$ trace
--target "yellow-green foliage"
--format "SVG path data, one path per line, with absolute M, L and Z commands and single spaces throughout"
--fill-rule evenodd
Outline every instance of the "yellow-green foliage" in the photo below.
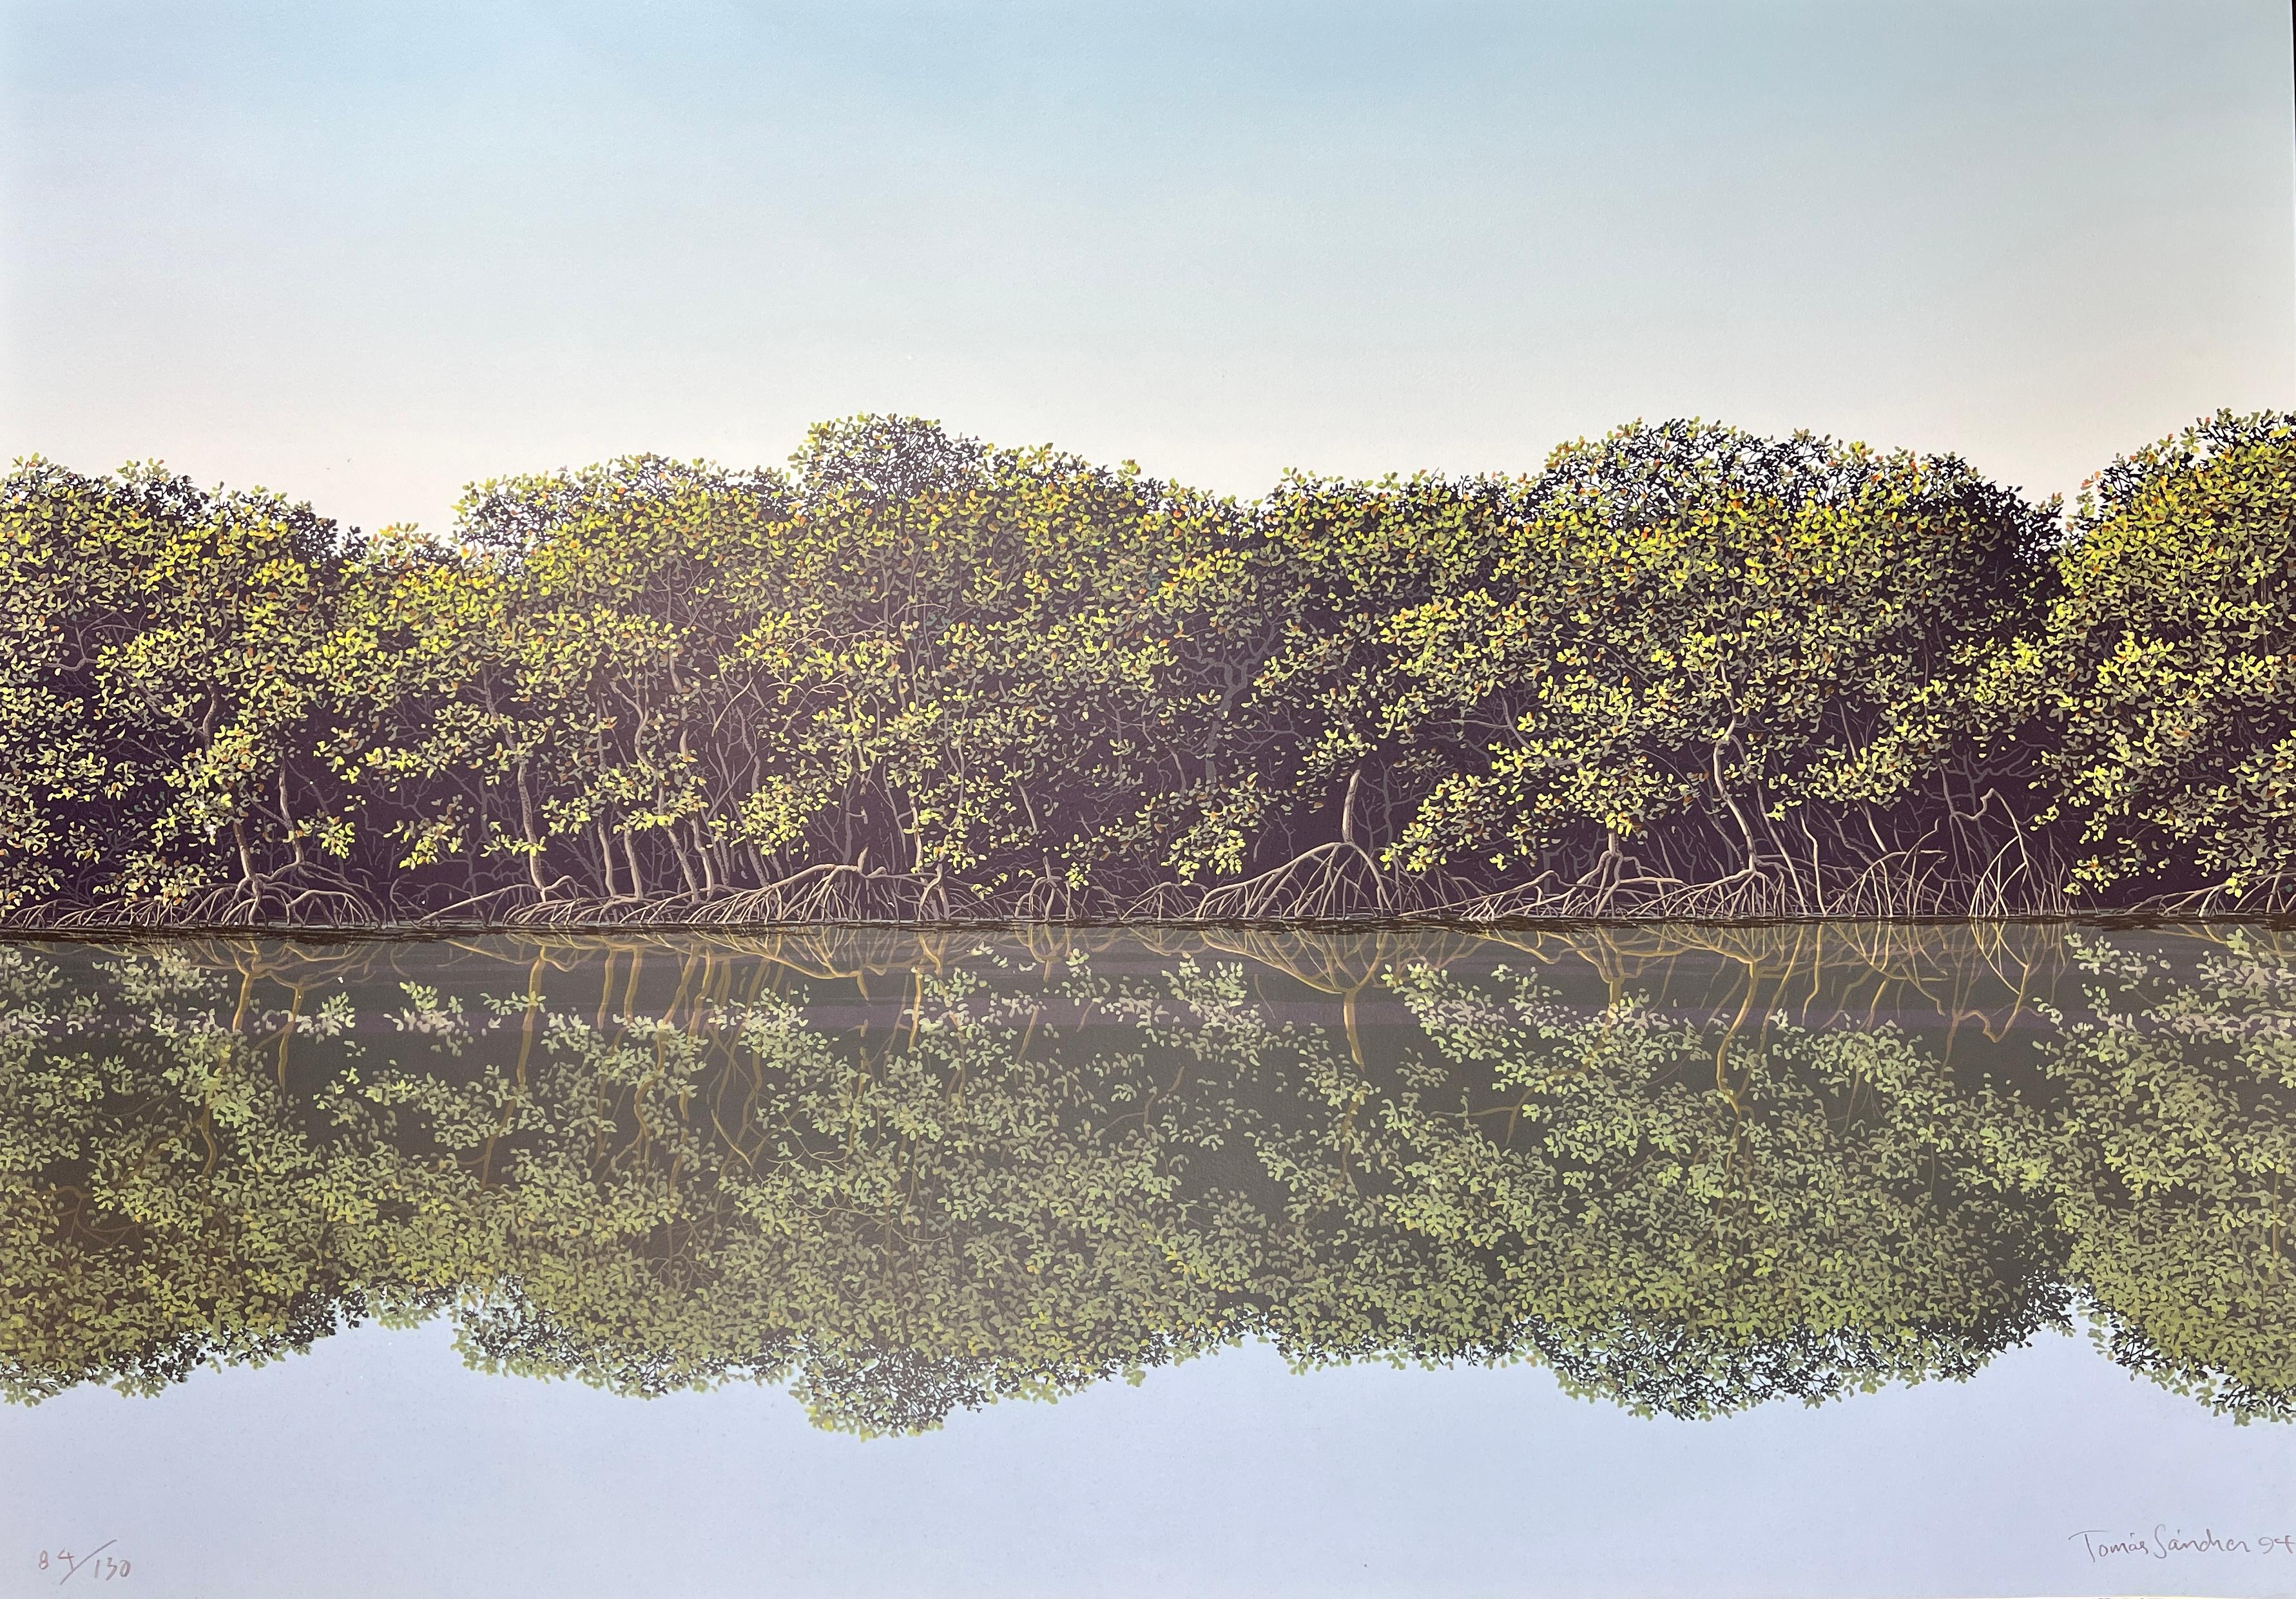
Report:
M 1676 422 L 1565 446 L 1534 477 L 1286 482 L 1244 505 L 1046 450 L 998 451 L 908 419 L 865 417 L 817 428 L 786 472 L 736 472 L 649 457 L 475 487 L 450 547 L 398 531 L 357 537 L 275 496 L 208 494 L 153 467 L 93 480 L 34 460 L 0 485 L 0 917 L 22 924 L 1059 916 L 1971 912 L 2194 896 L 2267 908 L 2296 893 L 2296 616 L 2290 418 L 2221 419 L 2111 469 L 2061 549 L 2054 516 L 1954 461 Z
M 2101 1332 L 2121 1361 L 2237 1413 L 2288 1414 L 2296 1387 L 2296 1274 L 2288 1270 L 2296 1215 L 2296 969 L 2285 944 L 2243 930 L 2187 972 L 2099 939 L 2083 953 L 2093 980 L 2091 999 L 2049 1052 L 2048 1068 L 2066 1107 L 2052 1159 L 2065 1176 L 2060 1192 L 2075 1244 L 2070 1264 L 2109 1314 Z
M 2285 901 L 2296 879 L 2296 417 L 2223 417 L 2116 464 L 2100 476 L 2072 543 L 2060 557 L 2061 591 L 2013 672 L 2046 734 L 2038 767 L 2055 815 L 2078 826 L 2073 878 L 2108 892 L 2125 884 L 2223 890 L 2226 898 Z
M 271 835 L 257 819 L 293 761 L 309 748 L 311 707 L 327 692 L 340 564 L 332 527 L 304 508 L 263 494 L 210 496 L 152 466 L 93 480 L 36 461 L 11 472 L 0 501 L 0 914 L 45 903 L 68 906 L 102 897 L 182 902 L 229 863 L 254 869 L 248 850 L 300 844 L 291 827 Z
M 1267 726 L 1283 735 L 1264 780 L 1297 804 L 1338 794 L 1340 783 L 1362 779 L 1351 819 L 1405 877 L 1450 876 L 1531 909 L 1590 889 L 1601 905 L 1622 884 L 1658 894 L 1733 886 L 1752 904 L 1815 910 L 1890 857 L 1925 855 L 1964 879 L 1979 867 L 1935 831 L 1937 805 L 1905 798 L 1916 773 L 1874 765 L 1868 750 L 1892 709 L 2007 636 L 2030 608 L 2047 517 L 1952 460 L 1884 455 L 1806 437 L 1770 442 L 1717 426 L 1677 422 L 1563 447 L 1538 478 L 1517 483 L 1291 483 L 1261 507 L 1301 574 L 1290 586 L 1321 601 L 1327 613 L 1274 660 L 1259 682 Z M 1957 791 L 1997 780 L 1990 772 L 1952 773 Z
M 1582 1392 L 1684 1415 L 1970 1372 L 2039 1328 L 2086 1312 L 2119 1359 L 2239 1415 L 2286 1415 L 2296 1395 L 2289 1112 L 2296 1004 L 2287 939 L 2242 933 L 2221 944 L 2031 929 L 2014 950 L 1945 929 L 1905 953 L 1813 954 L 1791 929 L 1644 940 L 1541 934 L 1519 950 L 1439 939 L 1168 949 L 1111 937 L 1063 949 L 949 939 L 894 950 L 638 940 L 314 948 L 15 946 L 0 956 L 0 1384 L 22 1399 L 90 1381 L 149 1390 L 204 1362 L 273 1358 L 358 1317 L 453 1314 L 475 1363 L 647 1394 L 743 1377 L 791 1384 L 825 1423 L 872 1431 L 932 1426 L 954 1406 L 1063 1390 L 1259 1335 L 1300 1362 L 1538 1359 Z

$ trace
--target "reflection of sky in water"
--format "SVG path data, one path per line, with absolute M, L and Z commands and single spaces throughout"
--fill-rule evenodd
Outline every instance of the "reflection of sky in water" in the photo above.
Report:
M 325 1293 L 368 1270 L 425 1272 L 414 1210 L 458 1232 L 464 1290 L 530 1269 L 538 1299 L 595 1333 L 599 1365 L 775 1334 L 784 1289 L 815 1337 L 880 1335 L 924 1354 L 1010 1337 L 1018 1376 L 1079 1352 L 1087 1368 L 1196 1315 L 1152 1250 L 1144 1285 L 1124 1276 L 1126 1237 L 1192 1237 L 1185 1205 L 1274 1150 L 1315 1177 L 1340 1085 L 1473 1095 L 1472 1134 L 1401 1133 L 1377 1164 L 1351 1134 L 1331 1191 L 1458 1204 L 1339 1211 L 1297 1238 L 1277 1218 L 1324 1188 L 1252 1189 L 1247 1268 L 1210 1254 L 1232 1330 L 1296 1299 L 1301 1346 L 1337 1353 L 1352 1324 L 1316 1296 L 1365 1291 L 1377 1348 L 1440 1347 L 1456 1302 L 1512 1316 L 1546 1292 L 1605 1349 L 1604 1305 L 1691 1328 L 1834 1315 L 1941 1341 L 1915 1365 L 1974 1357 L 1975 1376 L 1686 1423 L 1567 1398 L 1545 1370 L 1338 1368 L 1297 1376 L 1257 1344 L 1043 1403 L 957 1409 L 942 1432 L 863 1442 L 812 1427 L 797 1399 L 751 1385 L 648 1401 L 465 1369 L 442 1318 L 414 1332 L 351 1331 L 262 1370 L 202 1371 L 145 1400 L 78 1386 L 36 1407 L 0 1406 L 0 1597 L 59 1585 L 39 1552 L 106 1547 L 141 1594 L 1160 1593 L 2296 1594 L 2296 1428 L 2234 1423 L 2050 1331 L 2015 1349 L 2021 1296 L 2087 1281 L 2140 1332 L 2220 1331 L 2234 1366 L 2272 1386 L 2284 1371 L 2284 1258 L 2223 1230 L 2263 1212 L 2135 1198 L 2095 1148 L 2179 1162 L 2189 1134 L 2212 1151 L 2177 1183 L 2217 1187 L 2228 1162 L 2277 1171 L 2293 1010 L 2286 933 L 2033 927 L 1841 931 L 1692 929 L 1524 935 L 1082 934 L 1097 988 L 1069 988 L 1066 960 L 1008 935 L 838 935 L 743 950 L 699 939 L 431 941 L 325 948 L 177 944 L 202 970 L 153 1011 L 104 950 L 52 945 L 14 971 L 19 1083 L 0 1189 L 43 1217 L 0 1259 L 23 1296 L 12 1330 L 64 1328 L 100 1376 L 111 1312 L 196 1319 L 203 1270 L 275 1298 L 298 1270 Z M 685 1017 L 701 1037 L 723 996 L 786 982 L 824 1055 L 705 1060 L 675 1115 L 715 1176 L 608 1127 L 604 1160 L 685 1170 L 689 1220 L 728 1195 L 745 1221 L 664 1253 L 585 1176 L 505 1234 L 496 1204 L 545 1192 L 532 1170 L 465 1181 L 472 1145 L 315 1113 L 352 1057 L 265 1017 L 290 989 L 307 1015 L 341 989 L 362 1071 L 399 1063 L 435 1087 L 519 1060 L 524 1103 L 564 1109 L 622 1079 L 529 1065 L 518 1017 L 480 1002 L 545 979 L 554 1017 Z M 1760 1221 L 1689 1256 L 1784 1246 L 1780 1277 L 1668 1264 L 1685 1222 L 1723 1212 L 1670 1208 L 1667 1138 L 1706 1142 L 1724 1037 L 1735 1049 L 1731 1126 L 1782 1129 L 1742 1177 Z M 168 1168 L 142 1201 L 189 1242 L 144 1265 L 40 1207 L 108 1178 L 71 1164 L 110 1139 L 129 1158 L 196 1136 L 241 1093 L 257 1136 Z M 1518 1125 L 1480 1061 L 1533 1068 L 1620 996 L 1648 1005 L 1664 1071 L 1628 1053 L 1573 1056 Z M 792 1116 L 807 1083 L 830 1095 L 837 1136 L 795 1163 L 861 1175 L 786 1203 L 739 1181 L 788 1156 L 716 1119 Z M 1149 1147 L 1179 1198 L 1083 1161 L 1136 1078 L 1194 1132 Z M 964 970 L 1013 1026 L 973 1059 L 914 1053 L 931 974 Z M 1904 1073 L 1857 1054 L 1849 1099 L 1808 1099 L 1824 1073 L 1792 1062 L 1800 1028 L 1851 1043 L 1888 1023 L 1919 1044 Z M 331 1181 L 409 1213 L 362 1223 L 286 1180 L 206 1185 L 340 1136 Z M 867 1160 L 922 1107 L 947 1129 L 907 1156 L 914 1216 L 877 1233 Z M 1234 974 L 1236 1009 L 1168 1013 L 1151 1031 L 1111 995 L 1178 984 L 1182 958 Z M 2071 1078 L 2039 1070 L 2054 1005 L 2141 1019 Z M 497 1019 L 439 1054 L 406 1027 L 415 977 Z M 1414 1287 L 1411 1250 L 1488 1210 L 1503 1220 L 1488 1264 L 1471 1251 Z M 2046 1130 L 2059 1185 L 1993 1217 L 1987 1186 Z M 1493 1028 L 1504 967 L 1538 976 L 1562 1034 Z M 1015 1276 L 1039 1205 L 1077 1213 L 1046 1275 Z M 73 1037 L 127 1062 L 109 1100 L 73 1099 Z M 2245 1538 L 2250 1550 L 2092 1558 L 2089 1540 Z M 1505 1145 L 1515 1189 L 1445 1184 L 1446 1159 Z M 1589 1151 L 1590 1206 L 1538 1163 L 1550 1132 Z M 1663 1341 L 1620 1345 L 1625 1396 L 1677 1373 Z M 848 1086 L 899 1083 L 909 1059 L 923 1074 L 848 1133 Z M 205 1100 L 199 1040 L 167 1016 L 237 1031 Z M 1059 1059 L 1107 1103 L 1027 1085 Z M 787 1227 L 847 1252 L 742 1252 Z M 1250 1016 L 1307 1038 L 1298 1057 L 1251 1045 Z M 1740 1164 L 1700 1155 L 1670 1181 L 1733 1183 Z M 592 1147 L 587 1125 L 529 1136 L 541 1155 Z M 996 1246 L 944 1280 L 938 1249 L 970 1238 Z M 559 1244 L 592 1221 L 615 1234 L 597 1260 Z M 1037 1143 L 998 1131 L 1006 1112 L 1068 1129 Z M 689 1300 L 715 1326 L 669 1319 L 659 1347 L 641 1329 Z M 1424 961 L 1467 988 L 1380 981 Z M 2003 1144 L 1920 1141 L 1965 1119 Z M 258 1238 L 275 1229 L 311 1257 L 271 1261 Z M 1847 1252 L 1794 1260 L 1796 1226 Z M 2007 1310 L 1962 1300 L 1995 1269 Z M 1584 1142 L 1609 1117 L 1644 1129 L 1617 1144 Z M 1432 1078 L 1409 1064 L 1442 1038 L 1447 1064 Z M 1004 1177 L 1020 1185 L 978 1215 L 965 1208 Z M 2196 976 L 2236 949 L 2245 979 Z M 2120 1074 L 2158 1037 L 2159 1073 Z
M 152 1401 L 77 1390 L 34 1409 L 0 1408 L 0 1594 L 45 1591 L 30 1562 L 40 1546 L 118 1538 L 144 1595 L 390 1595 L 1168 1594 L 2282 1594 L 2296 1591 L 2296 1556 L 2222 1554 L 2092 1562 L 2068 1535 L 2087 1529 L 2296 1532 L 2296 1431 L 2233 1424 L 2095 1357 L 2081 1339 L 2046 1333 L 1964 1383 L 1927 1383 L 1819 1407 L 1773 1406 L 1712 1423 L 1649 1421 L 1562 1396 L 1542 1371 L 1336 1369 L 1295 1377 L 1264 1347 L 1232 1351 L 1061 1400 L 957 1414 L 941 1433 L 864 1442 L 814 1430 L 791 1398 L 750 1386 L 636 1402 L 568 1383 L 488 1379 L 463 1370 L 438 1323 L 413 1333 L 360 1330 L 263 1371 L 206 1372 Z

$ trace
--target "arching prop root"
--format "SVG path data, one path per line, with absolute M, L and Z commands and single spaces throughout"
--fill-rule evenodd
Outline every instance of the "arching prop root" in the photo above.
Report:
M 1312 848 L 1278 866 L 1239 883 L 1220 886 L 1205 893 L 1195 908 L 1195 919 L 1210 921 L 1308 921 L 1395 914 L 1394 898 L 1388 879 L 1366 850 L 1343 839 Z

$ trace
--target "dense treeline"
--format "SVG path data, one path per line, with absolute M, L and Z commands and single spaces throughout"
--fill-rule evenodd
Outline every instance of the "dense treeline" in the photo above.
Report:
M 874 1431 L 934 1426 L 955 1406 L 1062 1391 L 1259 1336 L 1300 1362 L 1538 1360 L 1577 1391 L 1685 1416 L 1972 1373 L 2042 1328 L 2082 1318 L 2120 1362 L 2243 1419 L 2296 1414 L 2295 943 L 2256 928 L 2216 937 L 1959 928 L 1896 940 L 1870 924 L 1830 943 L 1801 927 L 1526 935 L 1515 946 L 1447 932 L 1320 940 L 951 936 L 921 941 L 503 939 L 488 944 L 12 945 L 0 956 L 0 1394 L 28 1401 L 90 1381 L 152 1390 L 204 1365 L 280 1357 L 363 1317 L 453 1316 L 472 1362 L 648 1394 L 742 1378 L 791 1384 L 823 1423 Z
M 0 487 L 0 917 L 19 924 L 1028 917 L 1991 913 L 2148 904 L 2271 909 L 2296 903 L 2296 416 L 2222 416 L 2108 468 L 2066 523 L 1955 461 L 1678 422 L 1565 446 L 1532 478 L 1294 479 L 1243 504 L 1047 451 L 998 451 L 909 420 L 865 417 L 816 429 L 788 472 L 734 472 L 651 457 L 474 488 L 449 547 L 398 530 L 358 537 L 275 496 L 206 492 L 153 466 L 93 479 L 33 459 Z

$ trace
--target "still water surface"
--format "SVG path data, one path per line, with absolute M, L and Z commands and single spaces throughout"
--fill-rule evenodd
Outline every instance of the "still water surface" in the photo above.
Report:
M 1829 926 L 1458 932 L 1077 931 L 0 944 L 0 1593 L 98 1585 L 142 1593 L 2296 1593 L 2295 934 L 2259 927 Z

